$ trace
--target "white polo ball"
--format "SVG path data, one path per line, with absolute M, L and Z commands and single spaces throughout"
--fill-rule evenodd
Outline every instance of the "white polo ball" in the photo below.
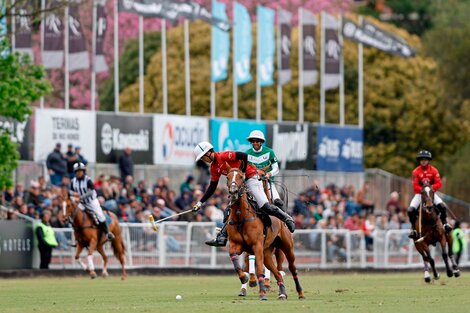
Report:
M 176 295 L 176 300 L 182 300 L 182 296 L 180 295 Z

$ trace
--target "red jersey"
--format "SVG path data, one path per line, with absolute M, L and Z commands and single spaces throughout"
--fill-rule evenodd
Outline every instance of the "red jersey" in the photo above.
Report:
M 413 185 L 415 194 L 420 194 L 423 185 L 426 180 L 432 187 L 435 192 L 440 189 L 442 185 L 440 176 L 439 172 L 434 166 L 428 165 L 424 168 L 420 165 L 414 169 L 412 173 Z
M 210 168 L 211 177 L 211 181 L 218 181 L 222 175 L 226 176 L 228 173 L 226 166 L 227 162 L 231 168 L 240 168 L 241 162 L 240 160 L 236 160 L 236 151 L 226 151 L 224 152 L 214 152 L 214 160 L 211 165 Z M 246 170 L 246 180 L 256 175 L 257 171 L 255 167 L 248 163 Z

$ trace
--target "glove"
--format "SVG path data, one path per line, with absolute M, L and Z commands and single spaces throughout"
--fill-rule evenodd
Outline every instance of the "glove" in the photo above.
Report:
M 197 212 L 201 207 L 203 203 L 200 201 L 199 201 L 193 206 L 192 210 L 193 212 Z

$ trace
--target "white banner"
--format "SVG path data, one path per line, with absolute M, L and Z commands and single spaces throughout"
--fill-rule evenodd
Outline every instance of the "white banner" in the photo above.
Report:
M 190 117 L 171 115 L 154 115 L 153 121 L 154 137 L 154 164 L 181 165 L 194 165 L 195 163 L 193 152 L 195 146 L 201 141 L 209 141 L 209 127 L 207 118 Z
M 67 145 L 71 144 L 75 147 L 80 145 L 83 156 L 90 162 L 95 162 L 96 158 L 96 116 L 94 112 L 77 110 L 51 109 L 36 109 L 35 115 L 34 150 L 34 161 L 41 161 L 46 160 L 49 153 L 53 151 L 56 143 L 60 142 L 62 145 L 62 152 L 65 153 Z

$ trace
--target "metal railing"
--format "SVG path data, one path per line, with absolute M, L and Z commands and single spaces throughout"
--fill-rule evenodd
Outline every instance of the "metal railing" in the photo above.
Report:
M 296 261 L 297 267 L 301 269 L 350 269 L 371 268 L 380 269 L 403 268 L 421 268 L 423 263 L 421 257 L 414 247 L 412 241 L 407 238 L 408 230 L 375 231 L 373 237 L 373 244 L 367 247 L 363 231 L 304 229 L 299 229 L 294 234 Z M 126 268 L 193 268 L 216 269 L 232 269 L 227 248 L 217 248 L 206 246 L 203 242 L 214 235 L 215 223 L 209 222 L 169 222 L 161 224 L 158 232 L 154 232 L 149 224 L 133 223 L 121 223 L 122 233 L 126 248 Z M 80 265 L 74 260 L 75 250 L 69 243 L 74 241 L 72 228 L 56 228 L 56 233 L 61 245 L 53 251 L 51 268 L 60 269 L 79 269 Z M 111 246 L 107 242 L 105 251 L 110 258 L 110 268 L 118 268 L 119 264 L 116 258 L 112 256 Z M 439 245 L 430 249 L 437 263 L 442 265 Z M 466 246 L 460 264 L 464 266 L 470 265 L 468 250 Z M 94 261 L 98 268 L 102 262 L 99 254 L 95 252 Z M 470 231 L 466 230 L 466 236 L 470 236 Z M 83 252 L 82 257 L 87 253 Z

